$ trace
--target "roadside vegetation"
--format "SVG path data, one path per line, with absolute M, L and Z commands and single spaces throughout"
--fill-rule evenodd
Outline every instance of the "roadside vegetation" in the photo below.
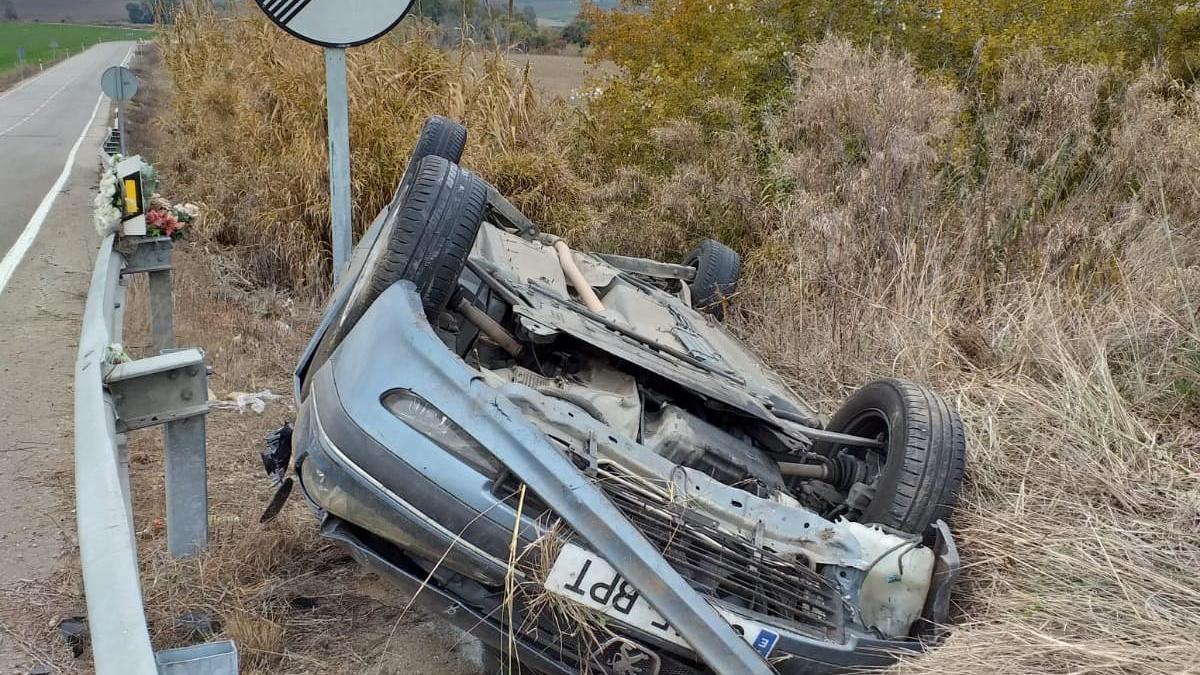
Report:
M 938 14 L 912 2 L 887 3 L 897 14 L 877 15 L 878 3 L 652 1 L 639 13 L 590 12 L 592 48 L 621 72 L 593 84 L 582 108 L 546 100 L 497 53 L 482 61 L 436 47 L 431 28 L 418 26 L 351 53 L 355 225 L 361 231 L 392 194 L 422 119 L 435 112 L 463 120 L 472 134 L 463 163 L 493 181 L 535 220 L 581 246 L 672 258 L 703 236 L 716 236 L 743 253 L 747 271 L 733 325 L 805 395 L 829 408 L 867 379 L 893 374 L 934 384 L 959 406 L 970 430 L 967 484 L 954 526 L 966 567 L 956 597 L 957 623 L 946 645 L 898 670 L 929 673 L 1191 672 L 1200 653 L 1200 578 L 1200 308 L 1200 104 L 1192 71 L 1199 9 L 1172 3 L 941 3 Z M 177 191 L 207 205 L 199 237 L 241 260 L 247 283 L 309 297 L 323 293 L 329 271 L 321 53 L 286 36 L 251 11 L 223 20 L 203 6 L 187 5 L 160 37 L 166 69 L 175 83 L 158 164 Z
M 20 66 L 21 62 L 36 69 L 39 63 L 49 63 L 79 52 L 84 48 L 102 42 L 125 40 L 150 39 L 154 35 L 149 31 L 123 28 L 34 22 L 0 21 L 0 76 L 6 71 Z M 19 57 L 18 50 L 23 50 L 23 57 Z

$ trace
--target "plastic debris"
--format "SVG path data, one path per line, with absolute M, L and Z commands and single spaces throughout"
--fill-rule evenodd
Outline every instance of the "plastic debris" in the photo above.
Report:
M 277 400 L 283 397 L 273 393 L 269 388 L 258 392 L 249 393 L 245 392 L 229 392 L 224 399 L 210 402 L 210 408 L 217 409 L 237 410 L 239 413 L 243 413 L 248 409 L 257 414 L 261 414 L 265 411 L 267 402 Z
M 286 423 L 265 438 L 265 450 L 261 453 L 264 469 L 277 489 L 261 517 L 260 522 L 267 523 L 278 515 L 291 492 L 293 487 L 293 479 L 285 476 L 290 466 L 292 455 L 292 436 L 293 430 L 290 424 Z
M 105 363 L 112 365 L 123 363 L 127 363 L 132 361 L 132 357 L 126 352 L 122 344 L 118 343 L 112 343 L 106 348 L 105 359 Z
M 71 651 L 73 656 L 77 658 L 81 656 L 85 650 L 89 637 L 85 617 L 67 617 L 58 622 L 57 626 L 60 636 Z
M 289 467 L 292 455 L 292 441 L 293 429 L 289 423 L 285 423 L 283 426 L 265 437 L 265 449 L 261 454 L 265 471 L 271 479 L 274 486 L 280 486 Z

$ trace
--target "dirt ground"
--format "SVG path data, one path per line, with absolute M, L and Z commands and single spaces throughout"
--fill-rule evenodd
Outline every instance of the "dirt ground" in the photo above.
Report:
M 141 431 L 130 440 L 130 464 L 146 605 L 156 649 L 203 640 L 229 638 L 237 641 L 244 673 L 397 673 L 465 675 L 479 672 L 479 644 L 473 639 L 408 604 L 410 599 L 358 566 L 341 549 L 318 538 L 313 514 L 296 489 L 280 517 L 263 526 L 258 520 L 273 492 L 258 455 L 267 434 L 295 416 L 290 375 L 294 362 L 319 318 L 320 303 L 251 284 L 224 250 L 207 244 L 181 243 L 174 252 L 175 325 L 178 345 L 202 347 L 213 370 L 209 386 L 218 400 L 207 421 L 211 537 L 208 551 L 196 560 L 172 561 L 166 553 L 161 432 Z M 132 285 L 127 304 L 126 349 L 134 356 L 145 355 L 149 344 L 144 280 Z M 154 162 L 154 149 L 164 142 L 153 123 L 155 109 L 139 103 L 130 111 L 129 130 L 132 146 Z M 138 67 L 148 101 L 161 105 L 169 94 L 161 73 L 152 61 Z M 238 409 L 230 399 L 241 393 L 272 392 L 262 413 Z M 177 201 L 189 196 L 172 194 L 169 174 L 164 176 L 163 194 Z M 199 616 L 201 631 L 187 618 Z
M 508 59 L 518 68 L 528 67 L 533 84 L 545 95 L 559 97 L 570 103 L 578 103 L 589 89 L 589 78 L 601 78 L 605 75 L 615 72 L 615 66 L 610 63 L 591 64 L 582 55 L 562 54 L 529 54 L 511 53 Z

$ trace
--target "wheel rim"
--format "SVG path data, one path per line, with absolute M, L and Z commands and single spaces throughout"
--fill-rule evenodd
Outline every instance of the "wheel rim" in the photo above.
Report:
M 890 440 L 892 436 L 889 418 L 883 410 L 878 408 L 869 408 L 861 411 L 839 429 L 841 433 L 880 440 L 883 444 L 881 448 L 872 448 L 844 445 L 835 446 L 833 456 L 848 455 L 864 463 L 866 467 L 866 473 L 859 482 L 872 486 L 877 490 L 887 470 L 888 461 L 891 455 L 889 451 Z M 844 502 L 833 506 L 832 511 L 837 511 L 847 507 L 846 516 L 852 519 L 861 518 L 870 512 L 873 502 L 860 509 L 850 509 Z

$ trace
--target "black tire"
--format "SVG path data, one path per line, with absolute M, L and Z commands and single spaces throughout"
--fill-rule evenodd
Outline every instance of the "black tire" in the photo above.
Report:
M 467 142 L 467 131 L 466 127 L 444 116 L 434 115 L 427 119 L 423 125 L 413 151 L 389 208 L 398 205 L 411 185 L 417 174 L 417 168 L 425 157 L 432 156 L 441 157 L 454 164 L 459 164 Z
M 833 431 L 868 437 L 881 437 L 885 442 L 883 462 L 874 496 L 864 511 L 850 519 L 868 523 L 878 523 L 915 535 L 926 536 L 930 525 L 940 519 L 948 523 L 958 501 L 965 467 L 965 433 L 961 418 L 940 396 L 925 387 L 903 380 L 887 379 L 868 383 L 856 391 L 836 412 L 827 428 Z M 868 453 L 877 451 L 818 442 L 814 450 L 831 457 L 838 452 Z
M 446 117 L 435 115 L 425 121 L 392 201 L 385 207 L 382 215 L 385 219 L 376 234 L 377 240 L 370 243 L 371 249 L 356 278 L 345 281 L 354 285 L 351 296 L 342 311 L 340 320 L 330 327 L 320 343 L 308 367 L 310 377 L 325 362 L 344 336 L 369 305 L 369 301 L 364 304 L 361 297 L 366 292 L 365 285 L 369 271 L 378 265 L 381 252 L 381 241 L 389 240 L 395 228 L 396 211 L 411 187 L 419 172 L 418 168 L 426 157 L 439 157 L 456 166 L 464 151 L 468 133 L 464 126 Z M 302 394 L 306 396 L 309 382 L 307 376 L 302 384 Z M 370 296 L 370 302 L 377 296 L 379 291 Z
M 684 258 L 682 264 L 695 268 L 696 274 L 690 285 L 692 306 L 709 313 L 719 319 L 724 318 L 727 305 L 736 290 L 740 275 L 741 262 L 740 257 L 735 251 L 717 241 L 706 238 L 700 242 L 699 246 Z
M 472 173 L 439 156 L 431 155 L 421 160 L 410 188 L 390 217 L 393 221 L 369 257 L 359 282 L 347 302 L 347 310 L 339 328 L 339 342 L 379 295 L 396 282 L 407 279 L 415 284 L 428 317 L 432 320 L 445 308 L 457 286 L 458 280 L 481 223 L 486 194 L 486 184 Z

